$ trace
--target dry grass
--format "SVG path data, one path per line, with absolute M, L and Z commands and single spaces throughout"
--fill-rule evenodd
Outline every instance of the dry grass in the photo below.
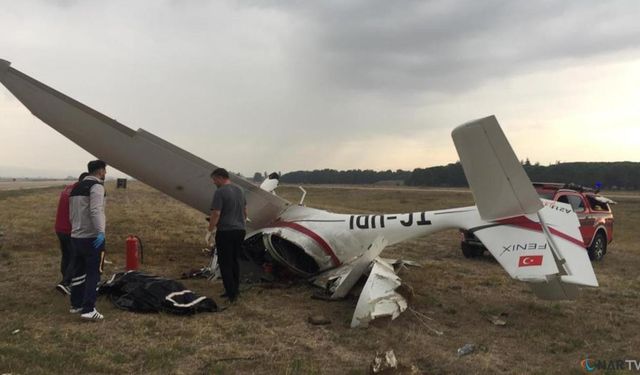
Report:
M 15 190 L 22 190 L 38 188 L 43 188 L 57 186 L 63 186 L 70 183 L 68 180 L 18 180 L 14 181 L 10 180 L 11 181 L 0 181 L 0 191 Z
M 411 307 L 435 320 L 426 322 L 445 334 L 437 337 L 409 310 L 393 322 L 381 321 L 366 329 L 348 328 L 356 298 L 332 303 L 310 299 L 313 289 L 305 284 L 282 289 L 254 287 L 244 293 L 238 304 L 221 313 L 179 317 L 162 314 L 142 315 L 117 310 L 105 299 L 98 300 L 98 308 L 107 318 L 100 324 L 83 323 L 68 313 L 68 301 L 52 289 L 58 278 L 59 249 L 52 227 L 59 188 L 50 188 L 17 193 L 0 192 L 0 230 L 5 234 L 0 256 L 0 373 L 174 373 L 178 374 L 257 373 L 299 374 L 366 373 L 375 352 L 393 348 L 401 364 L 417 366 L 424 373 L 581 373 L 579 362 L 585 357 L 607 359 L 640 359 L 638 299 L 640 295 L 640 251 L 638 231 L 640 200 L 620 198 L 616 208 L 616 239 L 604 261 L 595 265 L 601 288 L 585 291 L 577 302 L 552 303 L 535 299 L 526 286 L 509 279 L 503 269 L 488 257 L 478 261 L 463 259 L 458 247 L 459 235 L 453 230 L 388 248 L 383 255 L 418 260 L 425 267 L 402 272 L 402 279 L 415 290 Z M 126 191 L 108 185 L 108 258 L 115 263 L 106 269 L 106 275 L 121 269 L 124 259 L 124 239 L 131 232 L 145 240 L 145 271 L 175 278 L 187 269 L 202 266 L 207 260 L 200 254 L 204 225 L 203 215 L 140 183 L 132 183 Z M 396 212 L 445 208 L 471 204 L 471 195 L 461 192 L 400 191 L 308 188 L 307 205 L 343 212 Z M 193 290 L 216 299 L 223 287 L 203 280 L 189 280 L 184 283 Z M 309 315 L 319 313 L 332 318 L 331 326 L 311 326 L 305 321 Z M 456 349 L 469 341 L 479 346 L 478 352 L 458 359 Z M 506 327 L 492 326 L 487 316 L 508 313 Z M 298 190 L 285 187 L 280 194 L 296 202 L 299 198 Z

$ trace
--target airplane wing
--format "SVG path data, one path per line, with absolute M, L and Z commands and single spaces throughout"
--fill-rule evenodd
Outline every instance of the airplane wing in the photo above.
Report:
M 210 174 L 216 166 L 142 129 L 135 131 L 118 122 L 55 90 L 11 67 L 8 61 L 0 60 L 0 82 L 38 118 L 69 139 L 90 153 L 103 160 L 113 167 L 208 215 L 213 192 L 215 188 L 210 179 Z M 248 216 L 252 220 L 248 224 L 249 231 L 261 228 L 275 220 L 290 203 L 282 198 L 261 189 L 246 179 L 233 175 L 230 179 L 246 191 Z

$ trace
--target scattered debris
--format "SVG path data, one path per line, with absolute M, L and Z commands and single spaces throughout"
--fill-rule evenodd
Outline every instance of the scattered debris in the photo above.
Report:
M 17 330 L 12 331 L 12 335 L 14 335 L 20 332 L 20 329 L 15 329 Z
M 207 278 L 210 276 L 210 272 L 208 268 L 204 267 L 206 268 L 195 269 L 191 269 L 188 271 L 182 273 L 180 278 L 182 279 L 199 278 Z
M 384 261 L 393 266 L 395 272 L 399 274 L 399 271 L 407 269 L 408 267 L 421 268 L 422 268 L 422 265 L 417 262 L 409 260 L 400 259 L 382 258 L 380 258 Z
M 403 283 L 395 291 L 403 297 L 404 297 L 408 304 L 412 304 L 410 303 L 414 300 L 415 294 L 414 289 L 409 284 Z
M 320 300 L 331 302 L 341 301 L 345 299 L 344 298 L 338 299 L 332 297 L 332 295 L 328 294 L 327 295 L 325 291 L 313 291 L 315 292 L 311 295 L 311 299 Z
M 379 253 L 386 247 L 387 241 L 381 236 L 377 236 L 368 247 L 365 253 L 352 262 L 347 266 L 339 267 L 324 273 L 318 277 L 314 279 L 313 283 L 318 286 L 324 289 L 326 295 L 330 296 L 331 299 L 340 299 L 346 297 L 351 290 L 371 266 L 374 259 L 378 262 L 384 263 L 393 273 L 393 267 L 385 262 L 380 258 L 376 258 Z
M 234 357 L 218 358 L 210 360 L 211 363 L 224 362 L 232 361 L 249 360 L 247 361 L 255 360 L 261 357 L 257 356 L 248 356 L 246 357 Z
M 208 248 L 203 248 L 201 251 L 203 255 L 208 257 L 212 256 L 212 248 L 210 248 L 206 247 Z
M 457 355 L 460 357 L 470 354 L 474 352 L 476 348 L 475 344 L 471 343 L 469 343 L 457 349 Z
M 322 315 L 313 315 L 308 317 L 308 322 L 314 325 L 327 325 L 331 323 L 331 320 L 326 317 Z
M 399 277 L 393 271 L 392 266 L 379 259 L 375 259 L 370 274 L 360 295 L 351 323 L 351 328 L 360 327 L 367 327 L 370 321 L 380 317 L 386 316 L 391 317 L 392 320 L 398 317 L 407 307 L 407 303 L 403 296 L 395 291 L 401 284 Z
M 420 323 L 422 323 L 425 327 L 438 336 L 442 336 L 445 332 L 436 329 L 427 324 L 424 319 L 431 320 L 429 321 L 434 321 L 434 319 L 412 308 L 409 308 L 410 310 L 414 315 Z
M 389 350 L 384 353 L 377 352 L 375 357 L 371 365 L 370 372 L 371 374 L 375 374 L 388 373 L 390 370 L 397 369 L 398 363 L 395 354 L 393 350 Z
M 505 326 L 506 324 L 506 319 L 502 317 L 505 316 L 502 314 L 497 316 L 495 315 L 490 315 L 488 318 L 488 319 L 493 325 L 500 326 Z

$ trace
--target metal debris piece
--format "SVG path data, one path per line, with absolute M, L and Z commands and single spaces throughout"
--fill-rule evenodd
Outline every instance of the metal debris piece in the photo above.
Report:
M 360 327 L 367 327 L 370 321 L 380 317 L 388 316 L 393 320 L 399 316 L 408 306 L 404 297 L 395 291 L 401 284 L 400 278 L 393 272 L 393 267 L 380 259 L 378 258 L 373 261 L 374 264 L 366 283 L 360 295 L 351 323 L 351 328 Z
M 12 332 L 13 336 L 14 335 L 20 332 L 20 329 L 17 329 L 13 331 Z
M 397 293 L 404 297 L 406 301 L 410 304 L 414 300 L 415 294 L 413 287 L 408 284 L 402 283 L 396 290 Z
M 395 272 L 397 273 L 401 270 L 406 269 L 409 267 L 422 268 L 422 265 L 416 261 L 400 259 L 386 258 L 380 258 L 384 261 L 393 266 Z
M 313 315 L 308 317 L 308 322 L 314 325 L 326 325 L 331 323 L 331 320 L 326 317 L 322 315 Z
M 488 317 L 488 319 L 493 325 L 500 326 L 505 326 L 507 321 L 500 316 L 499 316 L 492 315 Z
M 459 357 L 470 354 L 474 352 L 476 348 L 475 344 L 469 343 L 457 349 L 457 354 Z
M 389 350 L 383 353 L 377 352 L 375 357 L 371 365 L 371 374 L 378 374 L 388 370 L 395 369 L 398 367 L 398 363 L 395 354 L 393 350 Z
M 421 323 L 428 329 L 432 332 L 439 336 L 443 336 L 444 332 L 436 329 L 427 324 L 424 319 L 431 320 L 429 321 L 434 321 L 434 319 L 412 308 L 409 308 L 410 310 L 414 315 L 420 323 Z
M 361 277 L 371 265 L 374 260 L 382 251 L 387 246 L 388 242 L 383 236 L 378 236 L 372 242 L 364 253 L 359 257 L 352 261 L 330 271 L 322 274 L 323 275 L 314 279 L 313 283 L 318 286 L 325 289 L 325 294 L 330 295 L 330 299 L 337 299 L 344 298 Z

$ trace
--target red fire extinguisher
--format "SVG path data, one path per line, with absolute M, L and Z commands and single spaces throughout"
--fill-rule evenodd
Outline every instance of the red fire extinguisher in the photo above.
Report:
M 126 270 L 129 271 L 134 270 L 138 270 L 140 265 L 143 261 L 143 249 L 142 242 L 138 236 L 128 235 L 126 242 Z

